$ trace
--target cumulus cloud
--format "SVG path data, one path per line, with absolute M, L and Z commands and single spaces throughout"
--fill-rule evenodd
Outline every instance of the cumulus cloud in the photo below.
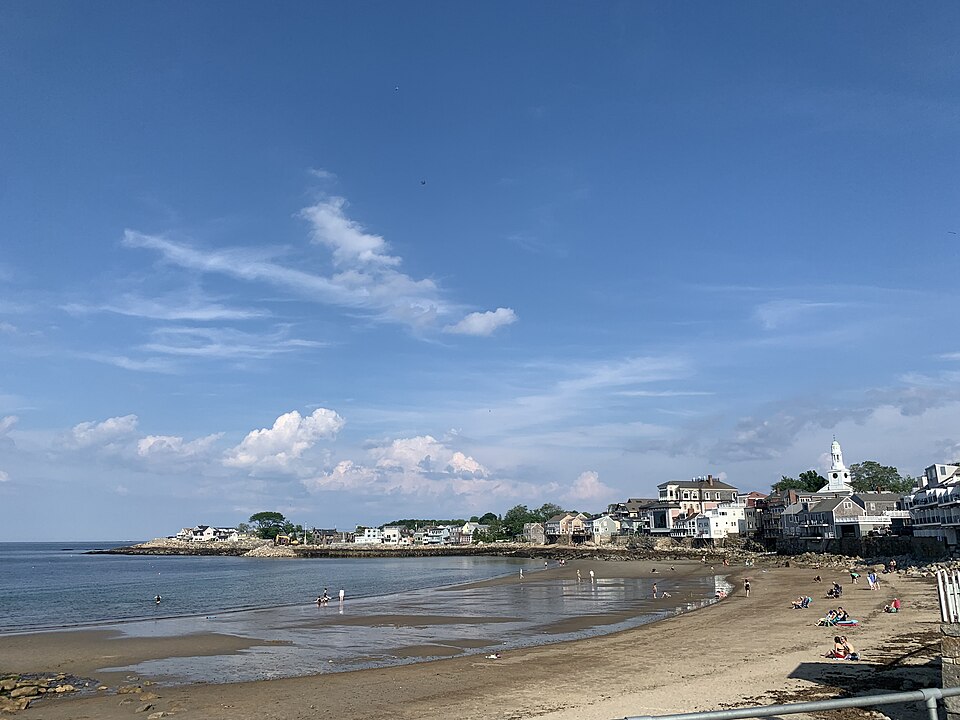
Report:
M 239 445 L 226 452 L 223 462 L 227 467 L 291 470 L 295 461 L 321 439 L 334 437 L 344 425 L 344 420 L 333 410 L 320 408 L 304 418 L 295 410 L 278 417 L 272 427 L 251 431 Z
M 101 422 L 86 422 L 78 424 L 72 428 L 70 439 L 72 445 L 76 447 L 88 447 L 98 445 L 107 445 L 118 439 L 129 435 L 135 432 L 138 424 L 138 418 L 134 413 L 123 416 L 113 417 Z
M 477 500 L 519 496 L 523 494 L 535 494 L 538 490 L 527 484 L 495 478 L 489 469 L 472 457 L 429 436 L 398 439 L 369 449 L 370 464 L 360 464 L 347 460 L 339 462 L 331 471 L 303 481 L 303 485 L 311 492 L 343 490 L 362 495 L 380 495 L 391 494 L 457 498 L 468 503 Z
M 518 320 L 516 313 L 511 308 L 499 308 L 494 311 L 472 313 L 466 316 L 459 322 L 445 327 L 443 332 L 475 336 L 488 336 L 501 327 L 512 324 Z
M 8 482 L 9 480 L 9 475 L 6 471 L 0 470 L 0 483 Z
M 573 502 L 587 501 L 592 502 L 611 499 L 617 492 L 600 481 L 598 473 L 594 471 L 585 471 L 577 478 L 564 496 L 565 500 Z
M 195 457 L 207 453 L 216 441 L 222 437 L 223 433 L 216 433 L 187 442 L 180 436 L 166 436 L 150 435 L 140 439 L 137 444 L 137 452 L 140 457 L 171 457 L 186 458 Z

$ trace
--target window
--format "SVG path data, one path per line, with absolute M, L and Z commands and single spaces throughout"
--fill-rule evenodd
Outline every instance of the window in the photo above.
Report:
M 688 500 L 689 498 L 689 491 L 683 491 L 683 498 L 684 500 Z

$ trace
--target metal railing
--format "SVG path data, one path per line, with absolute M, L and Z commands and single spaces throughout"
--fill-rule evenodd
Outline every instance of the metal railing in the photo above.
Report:
M 941 569 L 936 571 L 938 594 L 942 623 L 960 623 L 960 571 L 954 570 L 949 571 Z
M 782 715 L 835 710 L 853 707 L 873 707 L 878 705 L 901 704 L 913 702 L 925 702 L 929 720 L 938 720 L 937 700 L 948 697 L 960 696 L 960 687 L 956 688 L 932 688 L 888 694 L 871 695 L 807 702 L 750 707 L 726 710 L 651 716 L 629 716 L 623 720 L 735 720 L 743 718 L 761 718 Z

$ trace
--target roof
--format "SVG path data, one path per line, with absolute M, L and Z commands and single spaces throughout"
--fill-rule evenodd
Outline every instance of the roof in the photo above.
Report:
M 834 510 L 842 503 L 849 500 L 848 498 L 840 497 L 838 498 L 830 498 L 824 499 L 813 505 L 809 508 L 809 512 L 830 512 Z
M 711 482 L 707 480 L 697 481 L 699 480 L 675 481 L 669 481 L 658 485 L 657 488 L 665 488 L 671 485 L 682 488 L 707 488 L 733 490 L 737 490 L 736 487 L 714 478 Z
M 860 500 L 866 501 L 883 502 L 896 502 L 900 501 L 902 497 L 900 494 L 888 492 L 867 492 L 865 493 L 855 493 L 855 497 Z

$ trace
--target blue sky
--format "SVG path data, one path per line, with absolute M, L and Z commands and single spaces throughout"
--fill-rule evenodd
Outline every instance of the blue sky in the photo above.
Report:
M 960 300 L 952 281 L 960 265 L 960 64 L 955 35 L 960 9 L 955 3 L 391 3 L 7 3 L 0 12 L 0 540 L 136 538 L 167 534 L 196 523 L 231 525 L 260 510 L 279 510 L 304 525 L 346 528 L 404 517 L 466 516 L 549 502 L 595 512 L 613 500 L 654 494 L 657 483 L 713 472 L 744 490 L 765 490 L 782 475 L 822 467 L 835 433 L 849 463 L 871 458 L 916 475 L 928 464 L 960 458 Z

